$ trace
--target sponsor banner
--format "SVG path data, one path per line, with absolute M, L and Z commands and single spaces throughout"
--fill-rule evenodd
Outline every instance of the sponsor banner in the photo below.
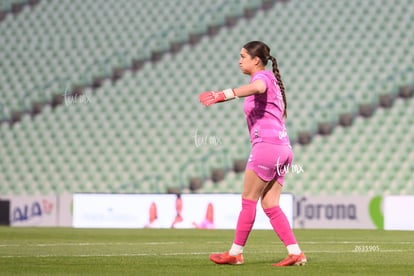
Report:
M 375 205 L 379 201 L 369 196 L 301 196 L 299 197 L 295 197 L 294 228 L 325 228 L 358 229 L 371 229 L 382 228 L 381 224 L 376 224 L 375 219 L 377 216 L 381 216 L 380 205 Z
M 237 194 L 185 194 L 181 195 L 161 194 L 123 194 L 63 194 L 58 196 L 54 195 L 42 196 L 8 196 L 1 199 L 10 201 L 10 226 L 42 226 L 132 228 L 152 227 L 157 228 L 203 228 L 234 229 L 236 225 L 241 206 L 241 196 Z M 413 230 L 414 221 L 399 215 L 414 208 L 414 196 L 303 196 L 295 197 L 294 202 L 292 194 L 282 194 L 280 204 L 288 219 L 291 226 L 295 228 L 319 228 Z M 253 229 L 272 229 L 267 217 L 263 212 L 259 202 L 257 206 L 257 215 Z
M 67 227 L 71 227 L 73 218 L 72 212 L 73 200 L 73 195 L 68 193 L 66 193 L 58 196 L 58 217 L 57 226 Z
M 384 213 L 384 230 L 414 230 L 414 220 L 413 216 L 408 214 L 414 210 L 414 194 L 409 196 L 384 196 L 384 201 L 383 205 Z
M 10 226 L 57 226 L 57 196 L 53 195 L 49 195 L 47 196 L 8 196 L 7 199 L 10 200 Z
M 234 229 L 237 223 L 237 219 L 241 208 L 241 196 L 234 194 L 184 194 L 180 195 L 162 194 L 75 194 L 73 200 L 73 226 L 83 228 L 192 228 L 219 229 Z M 291 225 L 293 222 L 293 196 L 290 194 L 282 194 L 280 202 L 281 207 L 285 213 Z M 259 202 L 256 209 L 258 209 L 254 229 L 272 229 L 267 217 L 261 208 Z

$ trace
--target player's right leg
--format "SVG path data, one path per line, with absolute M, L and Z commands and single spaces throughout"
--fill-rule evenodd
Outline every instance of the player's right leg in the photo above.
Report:
M 244 263 L 243 254 L 243 250 L 254 223 L 256 215 L 257 202 L 263 191 L 266 186 L 267 182 L 258 177 L 254 171 L 247 169 L 245 172 L 244 185 L 242 197 L 242 209 L 239 215 L 233 244 L 229 251 L 222 253 L 210 255 L 210 260 L 218 264 L 240 264 Z

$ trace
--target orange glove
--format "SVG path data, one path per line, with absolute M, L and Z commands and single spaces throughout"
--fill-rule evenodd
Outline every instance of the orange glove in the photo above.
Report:
M 226 89 L 223 91 L 208 91 L 204 92 L 199 95 L 199 99 L 202 104 L 206 106 L 209 106 L 216 103 L 234 99 L 236 96 L 233 89 Z

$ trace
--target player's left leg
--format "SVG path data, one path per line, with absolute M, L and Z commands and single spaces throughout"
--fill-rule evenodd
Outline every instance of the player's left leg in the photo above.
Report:
M 269 183 L 263 193 L 261 200 L 261 204 L 263 209 L 265 213 L 269 218 L 271 224 L 275 232 L 286 247 L 288 251 L 289 256 L 282 261 L 272 265 L 277 266 L 304 265 L 307 261 L 305 256 L 298 245 L 295 237 L 288 220 L 282 209 L 281 209 L 279 204 L 280 196 L 282 190 L 282 186 L 275 179 Z

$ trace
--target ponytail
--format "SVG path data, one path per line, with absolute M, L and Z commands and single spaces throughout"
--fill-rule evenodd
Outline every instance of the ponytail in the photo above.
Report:
M 287 116 L 287 103 L 285 91 L 283 83 L 281 77 L 278 67 L 276 58 L 272 56 L 269 56 L 269 58 L 272 62 L 272 70 L 275 76 L 283 98 L 284 107 L 284 111 L 283 115 L 285 119 Z
M 270 59 L 272 62 L 272 70 L 275 77 L 278 83 L 279 88 L 280 88 L 283 99 L 284 106 L 283 117 L 286 118 L 287 116 L 287 104 L 284 86 L 281 77 L 278 67 L 276 58 L 271 55 L 270 54 L 270 47 L 261 41 L 250 41 L 243 46 L 243 48 L 247 50 L 247 51 L 251 57 L 259 57 L 265 67 Z

